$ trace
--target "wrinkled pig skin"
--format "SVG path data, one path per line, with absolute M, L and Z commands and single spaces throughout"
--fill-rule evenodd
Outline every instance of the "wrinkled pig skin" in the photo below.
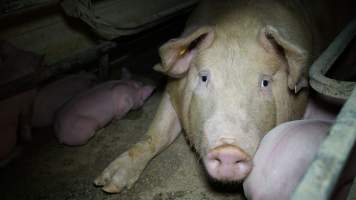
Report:
M 27 139 L 31 137 L 31 125 L 32 103 L 36 92 L 35 90 L 31 90 L 0 101 L 0 123 L 1 127 L 0 136 L 0 161 L 7 158 L 7 157 L 14 150 L 20 135 L 23 139 Z
M 253 160 L 254 166 L 251 172 L 243 184 L 245 194 L 248 199 L 259 200 L 280 200 L 289 199 L 297 185 L 309 167 L 321 143 L 328 133 L 329 128 L 333 124 L 329 121 L 315 120 L 295 120 L 297 121 L 287 122 L 282 124 L 271 130 L 262 140 Z
M 43 127 L 52 125 L 56 111 L 66 102 L 76 95 L 89 89 L 95 84 L 96 78 L 93 74 L 87 73 L 81 73 L 73 75 L 69 75 L 61 79 L 47 85 L 39 90 L 34 102 L 32 122 L 32 127 Z
M 308 97 L 307 80 L 307 68 L 320 48 L 314 45 L 317 31 L 312 24 L 307 11 L 293 1 L 266 0 L 262 1 L 208 1 L 203 1 L 192 14 L 181 37 L 166 42 L 159 50 L 161 62 L 153 67 L 170 77 L 160 105 L 144 139 L 112 161 L 96 179 L 94 183 L 108 193 L 116 193 L 125 188 L 130 188 L 137 180 L 145 167 L 152 158 L 172 143 L 182 130 L 201 158 L 208 175 L 217 181 L 238 182 L 243 181 L 252 168 L 252 159 L 263 136 L 274 127 L 284 122 L 302 118 L 306 106 Z
M 95 131 L 104 126 L 114 118 L 118 119 L 125 115 L 129 110 L 138 108 L 143 105 L 144 101 L 150 96 L 154 88 L 151 86 L 144 86 L 140 83 L 132 80 L 120 80 L 118 81 L 111 81 L 98 85 L 91 89 L 73 98 L 60 109 L 56 115 L 55 126 L 54 124 L 55 133 L 60 143 L 68 145 L 84 145 L 95 133 Z

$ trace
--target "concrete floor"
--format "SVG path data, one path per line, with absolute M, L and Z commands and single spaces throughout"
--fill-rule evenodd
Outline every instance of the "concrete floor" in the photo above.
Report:
M 142 109 L 130 112 L 127 116 L 120 120 L 114 121 L 108 126 L 97 133 L 95 137 L 86 145 L 79 147 L 69 147 L 58 144 L 50 129 L 37 130 L 32 143 L 24 146 L 18 158 L 12 163 L 4 168 L 0 169 L 0 192 L 2 200 L 15 199 L 39 200 L 52 199 L 57 200 L 84 199 L 88 200 L 93 199 L 158 200 L 217 200 L 244 199 L 240 188 L 234 193 L 218 191 L 211 186 L 205 178 L 203 170 L 196 157 L 187 144 L 183 136 L 179 137 L 169 148 L 154 159 L 147 167 L 139 180 L 132 189 L 123 191 L 119 194 L 110 195 L 103 192 L 92 184 L 95 177 L 117 156 L 128 148 L 142 137 L 152 119 L 161 97 L 161 92 L 156 92 L 148 101 Z

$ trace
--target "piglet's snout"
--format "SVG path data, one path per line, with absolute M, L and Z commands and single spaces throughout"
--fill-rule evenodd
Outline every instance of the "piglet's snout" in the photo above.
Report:
M 252 162 L 250 157 L 242 150 L 236 146 L 228 144 L 224 144 L 213 149 L 209 151 L 205 159 L 204 158 L 204 163 L 208 173 L 211 177 L 220 181 L 240 181 L 244 179 L 248 175 L 252 168 Z

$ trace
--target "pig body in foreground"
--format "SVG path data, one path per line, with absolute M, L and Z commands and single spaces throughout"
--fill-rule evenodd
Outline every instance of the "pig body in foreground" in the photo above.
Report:
M 256 200 L 263 199 L 267 200 L 290 199 L 291 196 L 296 187 L 306 172 L 318 150 L 321 143 L 327 135 L 329 129 L 332 124 L 330 121 L 316 120 L 298 120 L 282 124 L 271 130 L 262 140 L 253 160 L 254 164 L 254 168 L 247 178 L 243 183 L 245 194 L 248 198 Z
M 149 161 L 158 153 L 172 143 L 182 130 L 201 158 L 209 176 L 219 181 L 242 181 L 252 169 L 252 159 L 263 136 L 275 126 L 284 122 L 301 118 L 307 103 L 307 68 L 318 51 L 313 38 L 315 31 L 312 22 L 300 4 L 295 1 L 266 0 L 262 1 L 212 1 L 203 1 L 193 13 L 181 37 L 166 42 L 160 49 L 161 63 L 157 64 L 154 68 L 170 77 L 160 105 L 154 119 L 147 132 L 146 137 L 112 162 L 95 180 L 95 184 L 103 187 L 104 191 L 112 193 L 119 192 L 125 187 L 130 188 L 136 181 Z
M 333 122 L 328 120 L 309 119 L 307 120 L 298 120 L 284 123 L 271 130 L 262 140 L 253 160 L 255 166 L 244 182 L 243 185 L 245 193 L 248 199 L 259 200 L 279 200 L 290 199 L 293 193 L 307 171 L 315 157 L 321 144 L 327 135 Z M 354 148 L 349 157 L 335 187 L 332 195 L 332 199 L 346 199 L 354 177 L 356 173 L 356 159 L 355 152 L 356 148 Z
M 142 105 L 147 97 L 153 92 L 153 86 L 142 86 L 139 82 L 126 80 L 120 80 L 118 81 L 110 81 L 97 86 L 75 97 L 63 106 L 57 113 L 54 127 L 56 136 L 60 142 L 69 145 L 81 145 L 86 143 L 95 133 L 95 131 L 104 126 L 114 118 L 118 119 L 125 115 L 130 109 L 136 109 Z

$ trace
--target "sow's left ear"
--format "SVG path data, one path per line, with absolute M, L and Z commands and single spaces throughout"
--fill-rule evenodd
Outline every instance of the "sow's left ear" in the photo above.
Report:
M 288 66 L 288 85 L 289 89 L 296 93 L 298 93 L 303 87 L 308 87 L 307 74 L 308 67 L 310 59 L 309 53 L 301 46 L 294 42 L 292 38 L 288 38 L 287 35 L 283 35 L 282 33 L 272 26 L 267 25 L 262 31 L 263 34 L 269 42 L 271 42 L 274 49 L 286 59 Z
M 192 60 L 198 53 L 198 52 L 207 48 L 213 43 L 214 37 L 214 30 L 210 27 L 200 27 L 194 31 L 184 35 L 180 38 L 170 40 L 160 47 L 159 52 L 161 59 L 161 63 L 154 66 L 154 69 L 175 78 L 183 77 L 188 70 L 190 66 Z

